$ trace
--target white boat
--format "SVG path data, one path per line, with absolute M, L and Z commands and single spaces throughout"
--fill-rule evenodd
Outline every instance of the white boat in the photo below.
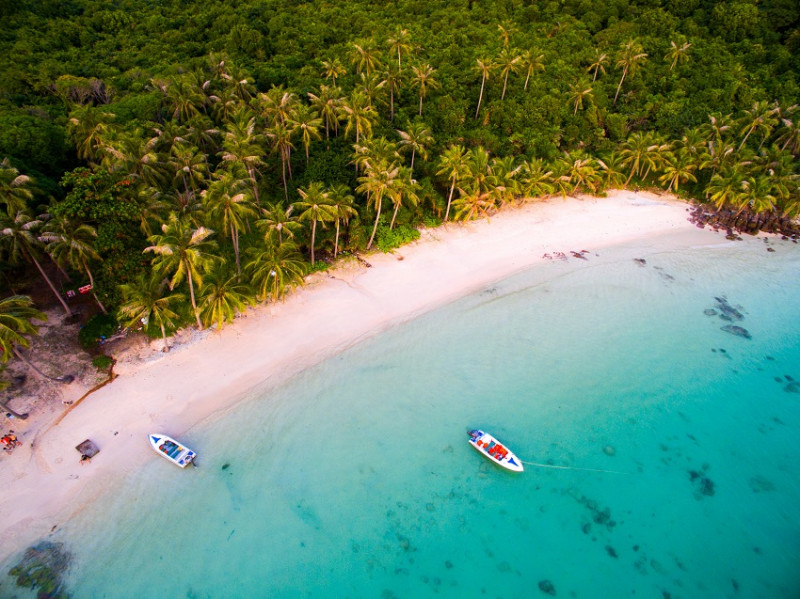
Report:
M 164 434 L 154 434 L 150 433 L 149 438 L 150 444 L 157 453 L 179 467 L 184 468 L 188 465 L 193 462 L 196 457 L 196 453 L 175 440 Z
M 469 443 L 477 450 L 489 459 L 500 466 L 509 470 L 517 472 L 522 472 L 524 468 L 521 461 L 517 456 L 490 434 L 478 429 L 467 432 L 470 436 Z

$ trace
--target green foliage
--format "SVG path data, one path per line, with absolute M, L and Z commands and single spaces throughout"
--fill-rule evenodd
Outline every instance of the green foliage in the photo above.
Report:
M 386 224 L 381 224 L 378 228 L 375 242 L 375 246 L 384 253 L 389 252 L 403 245 L 419 239 L 420 233 L 418 229 L 407 225 L 400 225 L 391 230 Z
M 113 358 L 104 354 L 93 357 L 92 363 L 98 370 L 102 371 L 106 371 L 111 368 L 115 361 Z
M 119 326 L 116 320 L 112 315 L 102 314 L 97 314 L 89 319 L 89 320 L 80 330 L 78 335 L 81 346 L 85 349 L 91 349 L 95 347 L 98 342 L 108 338 L 116 332 Z

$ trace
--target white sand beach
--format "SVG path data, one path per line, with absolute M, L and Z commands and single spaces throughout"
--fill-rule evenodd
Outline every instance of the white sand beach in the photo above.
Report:
M 388 254 L 375 253 L 364 257 L 371 266 L 353 260 L 309 278 L 309 283 L 283 301 L 252 310 L 221 331 L 198 332 L 168 353 L 160 353 L 160 340 L 132 356 L 121 355 L 115 369 L 118 378 L 78 403 L 56 424 L 22 426 L 17 429 L 24 445 L 0 461 L 0 483 L 5 493 L 0 508 L 1 560 L 38 539 L 90 504 L 96 495 L 113 489 L 118 480 L 150 460 L 160 459 L 148 446 L 147 433 L 163 432 L 180 439 L 190 427 L 237 403 L 253 386 L 276 383 L 368 337 L 543 261 L 545 253 L 564 252 L 571 261 L 570 251 L 597 251 L 613 245 L 635 242 L 647 247 L 669 249 L 727 243 L 722 234 L 699 229 L 688 221 L 687 205 L 672 198 L 643 192 L 615 191 L 607 197 L 555 198 L 508 208 L 488 220 L 424 230 L 419 241 Z M 88 437 L 102 450 L 89 464 L 81 465 L 74 447 Z M 197 443 L 201 464 L 205 447 Z

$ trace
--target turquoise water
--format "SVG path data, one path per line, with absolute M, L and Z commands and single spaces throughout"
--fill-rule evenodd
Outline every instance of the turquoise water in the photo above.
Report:
M 800 593 L 800 397 L 791 381 L 800 379 L 800 246 L 773 241 L 771 254 L 760 239 L 702 249 L 658 253 L 644 246 L 610 248 L 584 261 L 550 262 L 377 336 L 309 370 L 279 388 L 254 390 L 250 399 L 181 437 L 201 455 L 198 470 L 180 471 L 157 458 L 54 535 L 74 554 L 67 585 L 73 597 L 463 597 L 477 593 L 486 598 L 545 597 L 550 589 L 559 597 L 798 597 Z M 524 461 L 605 471 L 529 467 L 520 475 L 500 470 L 468 446 L 466 429 L 479 426 L 497 436 Z M 728 323 L 703 313 L 723 297 L 742 312 L 751 340 L 720 330 Z

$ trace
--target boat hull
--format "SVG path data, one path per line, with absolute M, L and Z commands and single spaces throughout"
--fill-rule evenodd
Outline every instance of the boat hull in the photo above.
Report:
M 184 468 L 193 462 L 196 457 L 196 453 L 182 444 L 168 436 L 163 434 L 154 434 L 150 433 L 148 436 L 151 447 L 161 456 L 179 467 Z
M 517 456 L 490 434 L 480 430 L 474 430 L 469 432 L 470 436 L 469 443 L 486 458 L 503 468 L 515 472 L 522 472 L 524 469 L 522 462 Z

